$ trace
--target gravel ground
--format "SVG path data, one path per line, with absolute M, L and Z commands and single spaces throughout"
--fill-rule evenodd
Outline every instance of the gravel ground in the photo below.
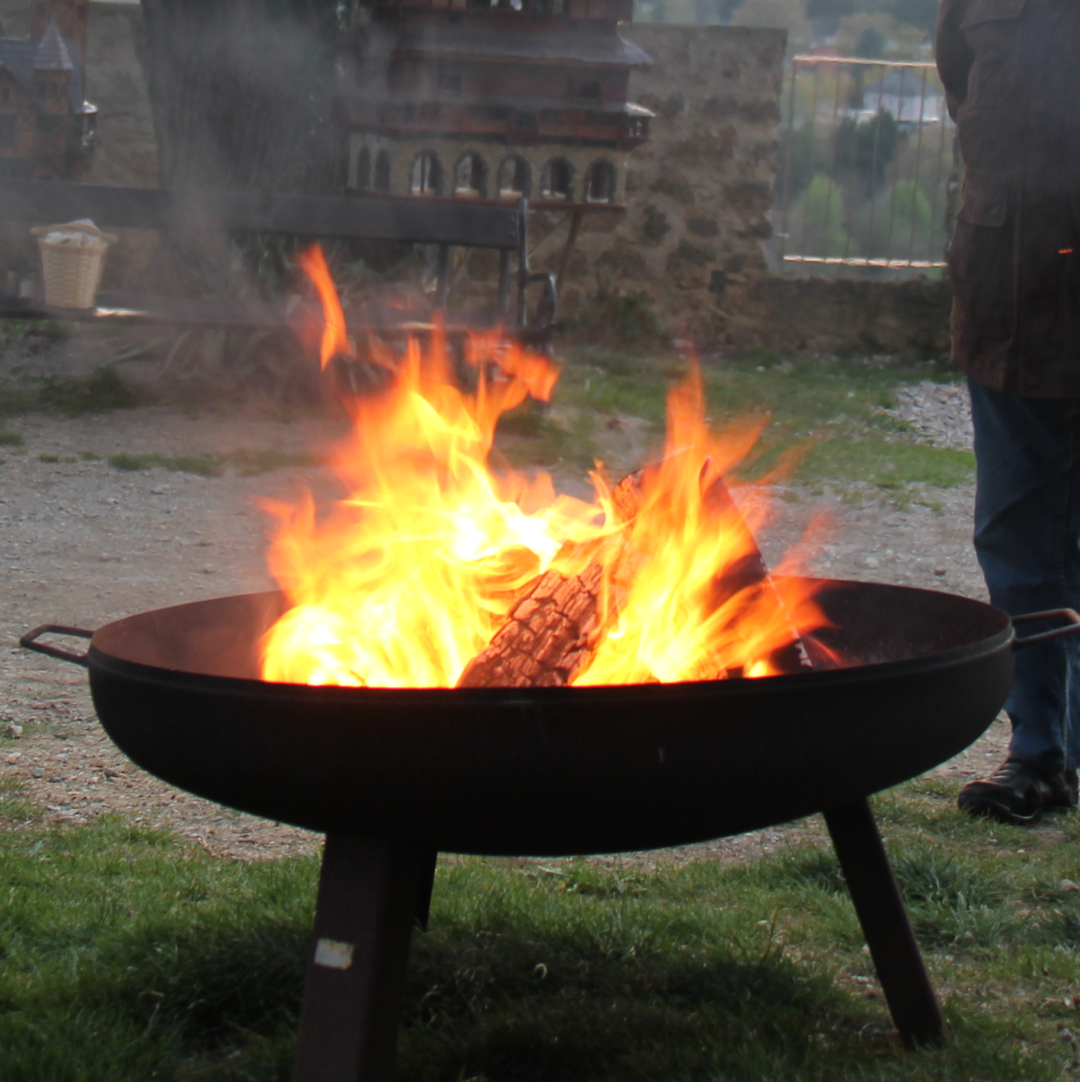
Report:
M 900 389 L 897 395 L 898 403 L 896 407 L 885 412 L 908 424 L 925 442 L 934 446 L 972 451 L 974 443 L 970 412 L 970 399 L 963 385 L 943 385 L 925 381 L 919 384 Z
M 17 635 L 39 623 L 53 622 L 93 628 L 118 617 L 174 603 L 266 588 L 271 585 L 264 568 L 264 519 L 255 501 L 295 493 L 304 482 L 326 492 L 327 478 L 317 469 L 285 469 L 253 476 L 202 477 L 159 469 L 125 474 L 109 467 L 104 458 L 117 453 L 183 455 L 251 448 L 290 452 L 323 448 L 341 432 L 332 422 L 283 422 L 206 416 L 195 420 L 158 408 L 71 419 L 33 415 L 8 422 L 25 440 L 24 447 L 0 450 L 0 553 L 5 588 L 0 595 L 0 620 L 7 646 L 0 646 L 0 778 L 15 778 L 54 822 L 78 823 L 108 811 L 180 833 L 215 854 L 236 859 L 265 859 L 314 849 L 320 839 L 307 832 L 242 815 L 172 789 L 140 770 L 113 747 L 94 719 L 83 670 L 17 648 Z M 781 490 L 773 524 L 761 542 L 770 563 L 809 528 L 817 549 L 809 559 L 809 571 L 829 577 L 872 580 L 940 589 L 982 598 L 984 591 L 970 546 L 972 489 L 926 490 L 900 509 L 869 485 L 813 495 L 798 489 Z M 963 393 L 929 384 L 911 389 L 898 411 L 928 439 L 946 439 L 949 446 L 971 446 Z M 683 860 L 709 853 L 736 860 L 822 831 L 818 820 L 668 853 L 663 859 Z M 938 772 L 963 780 L 998 762 L 1007 736 L 1000 720 L 982 740 Z

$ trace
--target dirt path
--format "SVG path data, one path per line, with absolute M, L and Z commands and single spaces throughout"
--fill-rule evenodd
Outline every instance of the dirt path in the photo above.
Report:
M 6 423 L 26 441 L 21 448 L 0 447 L 0 756 L 0 779 L 13 779 L 57 822 L 82 822 L 109 810 L 189 836 L 214 853 L 245 860 L 313 850 L 319 839 L 307 832 L 241 815 L 169 788 L 124 759 L 96 725 L 83 670 L 18 649 L 17 636 L 39 623 L 54 622 L 93 628 L 118 617 L 168 604 L 267 588 L 271 584 L 264 567 L 264 518 L 254 501 L 296 492 L 306 482 L 323 491 L 329 486 L 323 470 L 290 468 L 244 477 L 231 472 L 212 479 L 163 469 L 121 473 L 105 461 L 115 454 L 203 455 L 243 449 L 289 453 L 322 449 L 341 431 L 330 423 L 199 418 L 154 408 L 69 420 L 36 414 Z M 810 571 L 835 578 L 870 579 L 982 596 L 982 585 L 970 548 L 971 490 L 928 491 L 925 505 L 913 501 L 903 512 L 868 488 L 815 496 L 795 489 L 780 492 L 775 523 L 762 541 L 771 562 L 817 518 L 821 549 L 810 562 Z M 1006 734 L 1000 722 L 977 745 L 940 770 L 959 778 L 976 774 L 999 759 Z M 795 834 L 819 829 L 812 826 L 770 831 L 715 843 L 703 849 L 729 858 L 769 849 Z M 697 848 L 670 854 L 678 860 L 703 851 Z

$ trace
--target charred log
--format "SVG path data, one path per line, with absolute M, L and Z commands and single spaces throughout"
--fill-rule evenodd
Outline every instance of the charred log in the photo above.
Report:
M 535 580 L 513 606 L 506 621 L 487 647 L 470 662 L 459 681 L 458 687 L 526 687 L 567 686 L 579 670 L 590 660 L 597 646 L 598 613 L 602 602 L 617 612 L 627 588 L 627 569 L 634 555 L 625 544 L 607 581 L 615 597 L 601 598 L 605 575 L 599 561 L 590 562 L 582 573 L 570 576 L 551 570 Z M 712 482 L 705 498 L 713 509 L 723 514 L 734 528 L 746 530 L 747 554 L 717 577 L 710 603 L 712 612 L 745 590 L 767 591 L 771 602 L 783 609 L 783 602 L 752 536 L 722 477 Z M 612 493 L 612 503 L 619 521 L 629 523 L 641 509 L 643 472 L 639 471 L 624 478 Z M 779 672 L 796 672 L 811 666 L 809 655 L 793 623 L 790 642 L 772 652 L 769 660 Z M 737 670 L 717 673 L 717 678 L 741 676 Z
M 705 497 L 712 508 L 728 516 L 737 528 L 745 531 L 746 554 L 729 566 L 714 581 L 710 607 L 715 611 L 744 590 L 757 589 L 767 593 L 771 602 L 784 611 L 785 606 L 753 537 L 730 493 L 726 483 L 721 476 L 712 483 Z M 772 651 L 768 661 L 779 673 L 792 673 L 812 667 L 810 655 L 800 633 L 791 620 L 791 642 Z M 718 675 L 742 675 L 737 672 Z
M 592 656 L 604 570 L 598 561 L 591 561 L 578 575 L 566 575 L 556 571 L 548 571 L 533 582 L 515 603 L 506 621 L 486 648 L 471 661 L 459 680 L 458 687 L 487 687 L 566 686 L 581 667 Z M 641 508 L 640 471 L 625 478 L 612 491 L 612 502 L 619 521 L 627 524 Z
M 596 610 L 602 572 L 600 564 L 590 564 L 581 575 L 567 576 L 551 570 L 536 580 L 523 598 L 516 603 L 507 621 L 485 649 L 471 661 L 458 683 L 458 687 L 533 687 L 566 686 L 591 652 L 590 638 L 597 625 Z

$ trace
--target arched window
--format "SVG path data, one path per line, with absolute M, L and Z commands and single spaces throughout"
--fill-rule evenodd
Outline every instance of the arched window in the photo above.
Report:
M 432 151 L 423 151 L 415 157 L 412 167 L 410 178 L 410 193 L 414 195 L 440 195 L 442 188 L 442 168 L 437 154 Z
M 454 182 L 454 192 L 455 196 L 476 197 L 482 197 L 486 195 L 487 183 L 487 164 L 479 154 L 469 152 L 462 156 L 455 167 Z
M 601 159 L 592 163 L 589 169 L 586 182 L 586 198 L 588 202 L 601 202 L 608 203 L 614 201 L 616 189 L 616 173 L 614 165 L 606 159 Z
M 527 198 L 531 193 L 531 186 L 532 178 L 530 165 L 526 159 L 518 155 L 511 155 L 504 159 L 500 166 L 498 176 L 498 196 L 506 198 Z
M 387 150 L 383 149 L 378 152 L 375 162 L 373 182 L 372 186 L 374 191 L 381 193 L 386 193 L 390 191 L 391 184 L 390 167 L 390 158 Z
M 356 160 L 356 169 L 354 186 L 357 190 L 366 191 L 371 188 L 371 157 L 370 150 L 365 146 L 358 152 Z
M 541 187 L 542 198 L 554 200 L 571 200 L 573 192 L 573 168 L 567 159 L 558 158 L 550 161 L 545 165 Z

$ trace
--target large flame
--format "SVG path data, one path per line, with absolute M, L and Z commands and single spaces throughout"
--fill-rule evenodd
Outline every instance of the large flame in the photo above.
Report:
M 487 462 L 499 416 L 528 397 L 548 401 L 559 372 L 553 363 L 493 336 L 470 339 L 465 359 L 476 372 L 476 391 L 466 394 L 454 381 L 443 335 L 437 325 L 426 353 L 412 340 L 384 393 L 352 401 L 354 429 L 332 463 L 348 495 L 320 515 L 310 494 L 298 504 L 267 504 L 279 522 L 269 553 L 270 568 L 291 604 L 263 641 L 263 677 L 269 681 L 383 687 L 451 687 L 499 629 L 524 589 L 548 569 L 571 576 L 598 562 L 600 585 L 589 660 L 571 682 L 605 684 L 765 675 L 775 670 L 774 654 L 792 644 L 794 624 L 806 629 L 822 622 L 810 599 L 759 575 L 746 578 L 747 562 L 757 559 L 753 533 L 763 514 L 746 514 L 729 498 L 722 478 L 750 452 L 759 427 L 747 423 L 715 436 L 706 428 L 700 375 L 695 367 L 670 397 L 664 458 L 638 475 L 632 511 L 619 515 L 615 495 L 598 471 L 593 504 L 555 493 L 550 477 L 491 471 Z M 320 253 L 303 259 L 327 310 L 323 341 L 323 365 L 349 341 L 333 284 Z

